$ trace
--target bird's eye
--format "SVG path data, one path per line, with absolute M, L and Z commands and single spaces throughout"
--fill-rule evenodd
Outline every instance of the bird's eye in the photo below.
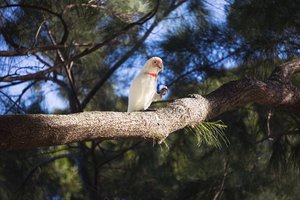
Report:
M 154 60 L 154 64 L 158 63 L 156 62 L 158 61 Z

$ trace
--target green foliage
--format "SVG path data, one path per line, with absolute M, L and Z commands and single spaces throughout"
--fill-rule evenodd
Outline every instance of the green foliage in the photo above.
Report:
M 149 1 L 145 0 L 138 0 L 140 1 L 132 0 L 127 1 L 121 0 L 112 0 L 107 2 L 108 9 L 111 9 L 111 12 L 113 12 L 114 16 L 118 17 L 120 20 L 128 22 L 133 22 L 136 18 L 142 14 L 149 12 L 149 3 L 150 5 Z
M 212 122 L 205 122 L 180 130 L 166 138 L 153 134 L 163 144 L 156 144 L 152 141 L 114 140 L 85 142 L 83 150 L 76 144 L 0 153 L 0 199 L 87 199 L 87 190 L 94 191 L 99 199 L 213 199 L 225 180 L 220 199 L 299 199 L 299 178 L 300 160 L 299 119 L 289 113 L 261 105 L 249 104 L 224 113 Z M 227 23 L 217 25 L 211 22 L 207 3 L 217 7 L 214 1 L 187 0 L 176 10 L 170 9 L 182 1 L 174 0 L 170 1 L 162 0 L 155 18 L 122 34 L 110 43 L 94 52 L 75 61 L 72 70 L 76 92 L 81 102 L 95 85 L 139 40 L 152 23 L 157 25 L 149 37 L 121 66 L 119 70 L 104 83 L 84 110 L 126 111 L 127 99 L 120 88 L 127 89 L 132 77 L 139 71 L 141 63 L 149 56 L 159 56 L 163 58 L 166 69 L 159 79 L 160 83 L 170 84 L 168 98 L 173 99 L 184 97 L 192 93 L 207 94 L 229 81 L 239 79 L 246 76 L 266 80 L 275 66 L 292 57 L 299 56 L 299 1 L 269 0 L 235 0 L 225 8 L 228 15 Z M 149 12 L 157 1 L 139 0 L 121 1 L 117 0 L 89 1 L 82 0 L 44 1 L 31 0 L 9 1 L 0 3 L 28 3 L 50 9 L 62 16 L 68 26 L 69 34 L 65 44 L 99 43 Z M 3 33 L 8 33 L 15 42 L 26 48 L 31 48 L 38 29 L 45 19 L 48 28 L 57 42 L 61 41 L 64 30 L 60 19 L 54 15 L 37 10 L 16 8 L 11 15 L 6 15 L 0 8 L 0 42 L 5 44 Z M 60 69 L 46 76 L 51 80 L 37 82 L 27 96 L 20 99 L 20 103 L 28 113 L 47 113 L 44 90 L 49 84 L 58 80 L 66 84 L 66 87 L 59 84 L 54 88 L 66 102 L 66 109 L 52 111 L 56 113 L 70 113 L 73 101 L 65 71 Z M 15 69 L 21 74 L 31 73 L 35 70 L 19 67 L 20 58 L 0 58 L 1 76 Z M 84 160 L 91 185 L 86 190 L 79 168 L 80 151 L 84 153 Z M 51 45 L 46 26 L 42 27 L 36 42 L 36 47 Z M 49 51 L 38 54 L 51 64 L 58 62 L 57 51 Z M 61 51 L 65 58 L 83 51 L 88 47 L 72 47 Z M 27 178 L 28 174 L 36 165 L 63 154 L 71 154 L 74 159 L 64 157 L 40 166 Z M 1 95 L 1 112 L 14 105 Z M 296 86 L 300 86 L 300 78 L 297 74 L 292 81 Z M 9 113 L 18 113 L 18 109 L 14 108 Z M 18 99 L 15 95 L 11 94 L 12 99 Z M 43 66 L 37 69 L 44 69 L 48 66 Z M 169 16 L 164 14 L 170 10 Z M 268 119 L 270 111 L 273 115 Z M 271 130 L 268 134 L 268 124 Z
M 278 53 L 287 58 L 293 57 L 297 53 L 297 49 L 299 44 L 297 41 L 299 32 L 298 26 L 299 16 L 297 10 L 299 10 L 299 2 L 292 0 L 277 0 L 273 1 L 269 0 L 264 1 L 256 0 L 242 1 L 244 0 L 235 0 L 233 3 L 229 11 L 228 20 L 231 27 L 240 34 L 245 39 L 248 46 L 252 51 L 248 57 L 249 58 L 264 56 L 266 58 L 273 58 L 274 54 Z
M 203 144 L 207 144 L 207 145 L 216 147 L 220 149 L 222 146 L 222 141 L 226 146 L 230 143 L 226 136 L 224 132 L 224 130 L 227 126 L 222 123 L 221 121 L 216 121 L 218 122 L 203 122 L 194 126 L 188 126 L 187 129 L 194 134 L 197 140 L 197 145 L 199 146 Z

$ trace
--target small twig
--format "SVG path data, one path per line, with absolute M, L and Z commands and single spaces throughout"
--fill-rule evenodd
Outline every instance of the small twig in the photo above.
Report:
M 1 90 L 0 93 L 4 95 L 5 97 L 9 99 L 9 102 L 10 100 L 13 104 L 13 106 L 19 107 L 17 108 L 21 110 L 22 111 L 23 111 L 24 114 L 27 112 L 16 102 L 9 96 L 3 92 Z M 12 107 L 10 108 L 9 109 L 6 113 L 10 111 Z
M 156 18 L 149 28 L 145 33 L 141 39 L 125 54 L 124 54 L 122 58 L 111 67 L 106 73 L 95 85 L 86 96 L 82 102 L 81 105 L 82 108 L 85 108 L 86 106 L 97 92 L 111 76 L 134 52 L 138 50 L 144 41 L 146 40 L 153 30 L 162 19 L 158 19 Z M 177 8 L 185 2 L 185 0 L 179 2 L 171 7 L 171 9 L 165 11 L 164 16 L 167 16 L 173 10 Z M 160 1 L 158 1 L 156 7 L 147 15 L 152 14 L 143 22 L 145 22 L 154 16 L 158 9 Z M 105 42 L 103 42 L 104 46 Z
M 267 134 L 270 138 L 271 136 L 270 121 L 272 114 L 272 113 L 270 110 L 267 115 Z
M 15 77 L 14 76 L 12 77 L 0 77 L 0 82 L 7 82 L 20 81 L 22 82 L 35 79 L 51 72 L 57 70 L 55 69 L 58 65 L 51 68 L 46 69 L 32 74 L 28 74 Z
M 36 45 L 38 36 L 41 30 L 43 25 L 46 21 L 45 19 L 40 25 L 36 33 L 33 45 L 32 46 L 33 49 Z
M 99 164 L 97 167 L 102 167 L 104 165 L 109 163 L 117 158 L 121 156 L 128 151 L 134 148 L 142 143 L 142 141 L 136 143 L 135 144 L 128 148 L 123 150 L 123 151 L 119 153 L 115 156 Z
M 63 14 L 67 13 L 65 12 L 75 7 L 81 7 L 92 8 L 96 9 L 101 10 L 105 9 L 105 7 L 100 5 L 88 3 L 83 3 L 79 4 L 70 4 L 66 6 L 63 12 Z
M 215 65 L 225 60 L 231 56 L 232 56 L 240 51 L 240 49 L 237 49 L 237 50 L 223 57 L 216 61 L 203 66 L 199 66 L 184 73 L 183 73 L 177 77 L 172 80 L 171 81 L 168 85 L 167 83 L 167 87 L 170 87 L 178 81 L 187 76 L 188 75 L 189 75 L 201 69 L 206 69 L 210 68 Z
M 63 26 L 64 31 L 60 44 L 64 44 L 66 41 L 68 37 L 69 32 L 68 29 L 67 25 L 63 18 L 61 14 L 55 12 L 47 8 L 39 6 L 26 4 L 22 3 L 24 4 L 10 4 L 2 6 L 0 6 L 0 9 L 2 9 L 14 7 L 18 7 L 31 9 L 36 10 L 43 11 L 55 16 L 56 17 L 60 20 Z
M 138 25 L 142 25 L 143 24 L 149 20 L 155 15 L 158 10 L 160 4 L 160 0 L 157 0 L 157 3 L 155 7 L 149 13 L 142 17 L 138 20 L 134 22 L 129 24 L 116 33 L 109 36 L 103 42 L 96 44 L 95 45 L 91 47 L 86 49 L 73 57 L 72 56 L 72 60 L 75 60 L 87 55 L 108 44 L 116 38 L 129 30 L 134 27 Z
M 73 95 L 74 98 L 76 102 L 77 107 L 79 112 L 83 111 L 79 100 L 78 97 L 75 87 L 75 83 L 72 74 L 72 67 L 74 62 L 72 61 L 68 61 L 67 63 L 63 55 L 59 49 L 56 50 L 56 51 L 59 58 L 61 62 L 62 63 L 66 73 Z M 53 45 L 56 45 L 56 42 L 52 34 L 50 29 L 45 25 L 50 39 Z
M 26 81 L 18 81 L 20 82 L 15 82 L 4 85 L 0 86 L 0 90 L 1 89 L 9 87 L 20 84 L 24 83 Z
M 47 30 L 48 35 L 52 44 L 52 45 L 56 46 L 57 44 L 53 36 L 51 31 L 48 27 L 46 23 L 45 26 Z M 56 52 L 59 57 L 59 58 L 62 63 L 66 61 L 65 60 L 60 50 L 58 49 L 56 49 Z
M 265 141 L 266 140 L 268 140 L 273 139 L 271 140 L 277 139 L 283 136 L 288 135 L 300 135 L 300 129 L 297 130 L 291 131 L 289 131 L 283 132 L 270 135 L 267 136 L 259 140 L 254 142 L 254 144 L 258 144 Z
M 47 62 L 41 58 L 38 54 L 34 53 L 33 55 L 37 58 L 36 59 L 42 63 L 50 68 L 52 68 L 52 65 Z
M 71 154 L 61 154 L 63 155 L 59 155 L 42 161 L 36 165 L 30 170 L 20 186 L 17 188 L 16 192 L 19 192 L 22 187 L 23 187 L 36 171 L 37 170 L 41 167 L 56 160 L 63 158 L 68 158 L 72 160 L 76 163 L 78 162 L 76 158 L 76 157 Z
M 38 82 L 41 80 L 36 80 L 34 81 L 28 85 L 28 86 L 23 89 L 16 102 L 20 103 L 20 101 L 23 95 L 33 86 Z
M 224 164 L 224 172 L 221 182 L 220 186 L 218 190 L 214 196 L 212 200 L 216 200 L 220 199 L 223 193 L 225 182 L 226 179 L 228 174 L 228 160 L 226 160 L 226 162 Z

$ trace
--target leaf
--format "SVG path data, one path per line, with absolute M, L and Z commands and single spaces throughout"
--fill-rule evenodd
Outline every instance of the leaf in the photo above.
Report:
M 220 149 L 221 149 L 223 143 L 227 146 L 229 145 L 229 141 L 226 136 L 224 132 L 224 131 L 227 126 L 222 123 L 224 122 L 218 121 L 214 122 L 203 122 L 197 125 L 193 126 L 187 126 L 188 130 L 194 134 L 197 140 L 197 145 L 199 146 L 203 144 L 207 144 L 207 145 L 216 147 Z

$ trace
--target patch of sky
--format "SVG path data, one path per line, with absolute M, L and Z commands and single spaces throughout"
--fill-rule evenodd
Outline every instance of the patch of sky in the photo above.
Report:
M 145 51 L 145 55 L 135 55 L 133 59 L 128 60 L 122 65 L 126 67 L 120 68 L 114 76 L 112 80 L 117 80 L 114 87 L 118 95 L 123 96 L 127 96 L 128 94 L 130 83 L 139 72 L 149 56 L 157 56 L 161 55 L 161 50 L 156 45 L 163 40 L 165 35 L 171 32 L 183 23 L 188 23 L 193 24 L 193 23 L 187 10 L 186 4 L 183 4 L 173 12 L 154 29 L 145 42 L 147 47 Z M 56 109 L 63 109 L 67 107 L 67 102 L 60 97 L 58 87 L 54 84 L 47 82 L 42 85 L 41 91 L 43 91 L 44 99 L 41 103 L 44 107 L 48 109 L 48 112 L 52 112 Z M 228 1 L 224 0 L 208 1 L 208 0 L 204 2 L 207 8 L 210 12 L 211 19 L 216 23 L 222 24 L 226 22 L 226 13 L 225 8 Z M 12 61 L 13 65 L 23 69 L 18 72 L 20 74 L 33 73 L 42 69 L 43 66 L 32 56 L 22 56 Z M 10 88 L 9 93 L 13 95 L 20 94 L 29 83 L 24 83 Z M 227 60 L 223 62 L 226 68 L 234 66 L 234 60 Z M 153 22 L 153 20 L 149 20 L 145 26 L 145 30 L 141 32 L 141 36 Z M 7 50 L 7 46 L 2 42 L 0 40 L 0 50 Z M 36 91 L 32 90 L 22 97 L 26 99 Z M 6 17 L 13 17 L 12 13 L 16 10 L 11 10 Z M 38 67 L 33 69 L 25 68 L 29 66 L 33 66 Z M 158 83 L 164 83 L 165 79 L 163 77 Z M 7 72 L 8 69 L 1 71 L 1 75 Z M 169 63 L 164 63 L 167 68 Z M 172 25 L 170 25 L 170 20 L 172 20 Z M 29 100 L 27 104 L 31 104 Z
M 58 87 L 54 84 L 48 81 L 49 82 L 42 83 L 39 88 L 32 87 L 32 88 L 27 91 L 22 95 L 21 104 L 25 106 L 26 107 L 30 106 L 33 102 L 34 101 L 36 101 L 36 95 L 40 95 L 42 96 L 40 104 L 41 104 L 42 108 L 46 109 L 45 111 L 50 113 L 57 109 L 65 109 L 67 105 L 67 102 L 62 99 L 59 94 Z M 10 86 L 9 91 L 5 91 L 13 98 L 11 99 L 17 100 L 20 94 L 22 94 L 24 90 L 30 83 L 25 82 L 14 86 Z
M 285 45 L 281 45 L 283 44 L 277 46 L 277 47 L 279 54 L 278 52 L 278 57 L 281 59 L 287 59 L 288 57 L 286 50 L 286 49 Z
M 196 26 L 193 20 L 194 16 L 189 12 L 187 6 L 189 6 L 185 3 L 180 6 L 156 26 L 149 36 L 145 42 L 147 48 L 143 52 L 145 55 L 136 56 L 134 61 L 130 60 L 129 68 L 127 64 L 128 62 L 124 64 L 125 67 L 119 69 L 115 76 L 118 80 L 118 84 L 115 85 L 115 88 L 118 95 L 123 96 L 128 96 L 129 89 L 130 83 L 139 72 L 148 58 L 153 56 L 157 56 L 161 57 L 163 53 L 160 48 L 158 48 L 157 44 L 164 40 L 167 35 L 171 33 L 178 28 L 182 27 L 183 25 L 187 25 L 191 27 Z M 209 11 L 210 19 L 215 23 L 220 25 L 226 22 L 226 7 L 229 3 L 225 0 L 221 0 L 211 1 L 208 0 L 203 3 Z M 227 69 L 232 68 L 236 63 L 231 59 L 224 59 L 221 64 Z M 143 35 L 151 25 L 155 19 L 150 19 L 144 26 L 144 30 L 140 32 L 140 37 L 144 36 Z M 228 52 L 221 48 L 219 52 L 216 48 L 214 52 L 216 58 L 224 55 L 224 51 Z M 166 80 L 163 75 L 159 79 L 159 84 L 166 84 Z M 164 63 L 166 69 L 166 73 L 168 73 L 168 63 Z M 198 79 L 203 77 L 203 75 L 195 75 Z
M 217 24 L 227 23 L 226 22 L 226 18 L 227 14 L 226 11 L 226 7 L 230 4 L 228 0 L 203 0 L 204 3 L 206 7 L 210 12 L 210 20 Z
M 0 27 L 4 25 L 5 21 L 13 22 L 17 20 L 19 15 L 21 14 L 21 9 L 17 7 L 6 7 L 8 8 L 4 8 L 0 10 Z M 8 1 L 5 3 L 12 4 L 16 4 L 19 2 L 17 1 Z M 4 19 L 6 20 L 3 20 Z
M 1 77 L 5 76 L 9 74 L 13 74 L 14 76 L 18 76 L 27 74 L 31 74 L 42 70 L 47 68 L 33 56 L 21 56 L 12 59 L 3 57 L 0 59 L 1 67 Z M 22 101 L 25 106 L 29 106 L 32 102 L 33 98 L 29 98 L 36 93 L 41 92 L 39 93 L 43 96 L 41 104 L 42 106 L 47 109 L 48 112 L 52 112 L 56 109 L 63 109 L 67 107 L 67 103 L 60 97 L 58 89 L 56 85 L 49 81 L 42 83 L 40 90 L 32 89 L 27 91 L 22 97 L 21 103 Z M 1 89 L 8 94 L 12 96 L 18 96 L 23 93 L 23 90 L 31 83 L 27 82 L 23 82 L 25 83 L 18 84 L 14 86 L 9 87 L 9 90 Z M 8 84 L 1 82 L 0 86 Z
M 117 84 L 115 84 L 113 85 L 116 92 L 119 96 L 128 96 L 129 92 L 129 89 L 131 81 L 132 80 L 137 76 L 142 68 L 147 58 L 144 57 L 139 55 L 135 55 L 137 56 L 134 56 L 134 59 L 130 59 L 126 61 L 123 65 L 127 67 L 120 68 L 117 72 L 112 78 L 113 79 L 118 79 Z

